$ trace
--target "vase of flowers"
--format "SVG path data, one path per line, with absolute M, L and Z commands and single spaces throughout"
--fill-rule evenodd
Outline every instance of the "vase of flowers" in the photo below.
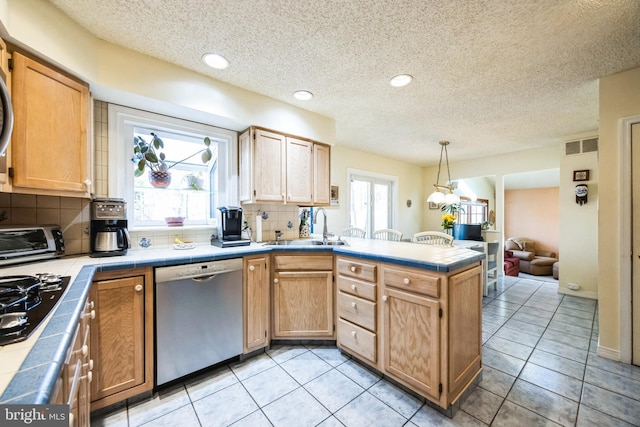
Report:
M 310 230 L 308 222 L 310 215 L 310 213 L 308 209 L 302 209 L 299 215 L 300 220 L 299 231 L 299 237 L 302 238 L 310 237 Z
M 164 147 L 164 143 L 160 137 L 153 132 L 149 134 L 153 137 L 150 142 L 139 136 L 134 136 L 134 154 L 131 160 L 136 166 L 134 173 L 135 177 L 141 177 L 144 173 L 147 166 L 150 169 L 149 178 L 151 185 L 157 188 L 165 188 L 169 186 L 171 182 L 171 176 L 170 169 L 175 166 L 189 159 L 200 153 L 202 162 L 206 164 L 212 159 L 213 155 L 210 147 L 211 141 L 209 137 L 205 137 L 203 141 L 205 148 L 181 160 L 174 162 L 167 160 L 165 153 L 161 151 Z
M 446 233 L 451 234 L 451 230 L 455 224 L 456 218 L 455 216 L 451 214 L 446 213 L 441 216 L 442 221 L 441 225 Z

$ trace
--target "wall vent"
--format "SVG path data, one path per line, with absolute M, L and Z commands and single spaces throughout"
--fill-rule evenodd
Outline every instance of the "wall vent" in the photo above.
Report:
M 594 152 L 598 152 L 598 138 L 593 138 L 579 141 L 573 141 L 565 143 L 565 155 L 570 155 L 583 153 Z

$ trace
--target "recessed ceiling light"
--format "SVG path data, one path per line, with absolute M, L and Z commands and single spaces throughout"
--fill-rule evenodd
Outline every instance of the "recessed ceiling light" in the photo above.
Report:
M 313 98 L 313 94 L 311 92 L 303 90 L 299 90 L 299 91 L 294 92 L 293 96 L 297 99 L 299 100 L 303 100 L 304 101 L 309 100 Z
M 229 66 L 229 62 L 226 58 L 221 55 L 217 54 L 210 53 L 206 54 L 202 57 L 203 62 L 209 66 L 215 69 L 225 69 Z
M 401 74 L 395 76 L 390 79 L 390 85 L 394 87 L 402 87 L 407 85 L 411 82 L 413 78 L 411 75 L 405 74 Z

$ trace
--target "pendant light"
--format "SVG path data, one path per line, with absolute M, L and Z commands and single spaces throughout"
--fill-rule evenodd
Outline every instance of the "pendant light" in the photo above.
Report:
M 444 203 L 448 205 L 460 203 L 460 196 L 453 194 L 453 187 L 446 185 L 439 185 L 439 179 L 442 165 L 443 151 L 445 155 L 448 179 L 447 182 L 451 182 L 448 158 L 447 146 L 450 144 L 449 141 L 440 141 L 441 149 L 436 184 L 434 184 L 434 190 L 427 200 L 430 203 L 434 203 L 439 204 Z M 439 190 L 448 190 L 446 195 Z

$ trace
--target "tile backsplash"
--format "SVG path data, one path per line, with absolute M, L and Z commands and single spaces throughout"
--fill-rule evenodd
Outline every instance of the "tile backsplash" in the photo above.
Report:
M 77 198 L 51 196 L 20 194 L 0 193 L 0 226 L 15 225 L 38 225 L 55 224 L 61 226 L 66 248 L 66 254 L 72 255 L 90 252 L 89 232 L 90 226 L 90 200 Z

